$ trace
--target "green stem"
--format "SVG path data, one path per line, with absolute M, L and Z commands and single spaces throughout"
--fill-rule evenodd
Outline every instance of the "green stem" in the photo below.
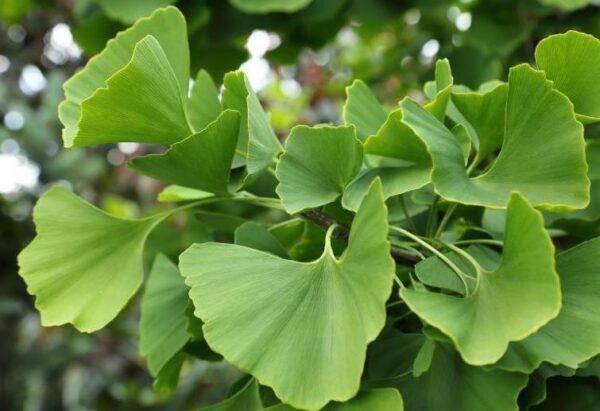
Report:
M 444 214 L 443 218 L 439 224 L 437 229 L 433 237 L 435 239 L 439 238 L 449 221 L 457 207 L 458 203 L 452 203 L 448 208 Z
M 428 217 L 426 227 L 426 236 L 431 238 L 433 229 L 434 221 L 436 217 L 436 212 L 437 212 L 436 208 L 440 198 L 439 196 L 436 196 L 431 206 L 431 208 Z
M 412 230 L 416 233 L 418 231 L 415 223 L 410 214 L 406 205 L 404 195 L 400 195 L 399 198 L 400 205 L 406 220 L 407 220 L 410 225 Z
M 463 285 L 465 289 L 465 294 L 468 295 L 469 293 L 469 288 L 467 282 L 467 278 L 471 278 L 462 271 L 462 270 L 442 253 L 434 247 L 416 235 L 411 233 L 408 231 L 401 228 L 392 226 L 390 229 L 404 236 L 412 239 L 418 243 L 423 247 L 428 250 L 442 260 L 457 276 Z
M 471 240 L 461 240 L 453 242 L 452 244 L 457 245 L 481 244 L 486 244 L 491 245 L 498 246 L 502 247 L 504 245 L 502 241 L 487 239 L 473 239 Z

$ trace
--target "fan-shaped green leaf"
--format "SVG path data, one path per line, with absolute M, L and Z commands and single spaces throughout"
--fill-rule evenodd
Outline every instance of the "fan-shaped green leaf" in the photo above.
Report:
M 436 343 L 429 369 L 418 377 L 408 376 L 400 379 L 398 385 L 406 405 L 406 409 L 412 411 L 430 411 L 437 410 L 452 411 L 483 410 L 498 411 L 517 410 L 517 398 L 521 389 L 527 384 L 527 375 L 499 370 L 488 371 L 480 367 L 476 367 L 465 364 L 453 348 L 449 344 Z
M 156 377 L 162 369 L 184 346 L 189 339 L 186 329 L 186 322 L 185 313 L 189 299 L 187 295 L 188 290 L 175 264 L 160 253 L 155 259 L 147 282 L 141 304 L 140 335 L 140 354 L 147 359 L 148 368 L 151 374 Z
M 136 292 L 143 279 L 142 255 L 146 238 L 153 228 L 169 214 L 162 214 L 139 220 L 126 220 L 109 215 L 85 202 L 61 186 L 54 186 L 41 197 L 34 210 L 34 220 L 37 230 L 37 236 L 19 255 L 20 274 L 27 284 L 29 293 L 36 296 L 36 308 L 40 311 L 43 325 L 48 326 L 72 323 L 79 331 L 90 332 L 100 329 L 113 319 Z
M 201 131 L 218 117 L 221 112 L 221 104 L 219 100 L 218 91 L 216 86 L 212 78 L 208 72 L 201 69 L 198 73 L 191 90 L 188 100 L 188 113 L 190 122 L 195 131 Z
M 561 364 L 575 369 L 582 363 L 600 352 L 600 237 L 577 246 L 556 256 L 557 271 L 560 275 L 562 292 L 562 308 L 558 316 L 535 333 L 523 340 L 511 344 L 506 354 L 496 366 L 504 369 L 530 373 L 544 361 L 556 365 Z
M 98 89 L 88 98 L 81 103 L 81 116 L 77 126 L 78 130 L 73 144 L 80 146 L 125 141 L 134 141 L 156 143 L 174 143 L 193 133 L 186 117 L 185 99 L 180 95 L 174 73 L 158 41 L 153 36 L 147 36 L 136 45 L 132 58 L 129 64 L 109 78 L 106 82 L 107 87 Z
M 501 264 L 495 271 L 482 271 L 475 292 L 464 298 L 422 290 L 402 289 L 400 295 L 411 309 L 427 323 L 437 328 L 450 337 L 466 362 L 475 365 L 492 364 L 502 357 L 511 341 L 519 341 L 533 333 L 557 315 L 561 306 L 559 280 L 554 268 L 554 247 L 544 227 L 542 218 L 521 195 L 514 193 L 508 207 L 505 242 Z
M 63 140 L 66 147 L 94 144 L 110 141 L 134 140 L 139 137 L 141 141 L 150 141 L 167 143 L 177 141 L 177 132 L 182 132 L 186 125 L 181 119 L 182 103 L 187 95 L 189 76 L 189 55 L 185 20 L 180 12 L 174 7 L 167 7 L 155 11 L 150 17 L 141 19 L 130 28 L 118 34 L 99 55 L 92 58 L 83 69 L 66 82 L 64 86 L 66 99 L 59 106 L 59 116 L 64 126 L 63 133 Z M 100 91 L 100 99 L 124 93 L 123 89 L 107 91 L 107 79 L 119 72 L 118 83 L 121 87 L 133 82 L 135 88 L 129 92 L 124 101 L 111 101 L 120 112 L 139 110 L 140 116 L 147 105 L 152 109 L 158 109 L 165 106 L 157 98 L 167 98 L 174 106 L 164 108 L 166 111 L 157 118 L 150 118 L 150 124 L 138 124 L 128 119 L 115 118 L 116 114 L 110 112 L 107 118 L 100 118 L 96 112 L 83 112 L 82 103 Z M 128 127 L 118 131 L 116 136 L 104 136 L 103 130 L 90 130 L 96 121 L 104 121 L 103 125 L 113 128 L 129 120 Z M 88 134 L 86 138 L 79 138 L 79 124 L 84 114 L 91 116 L 87 120 Z M 132 58 L 136 45 L 150 34 L 156 42 L 146 40 L 136 59 Z M 151 130 L 155 126 L 163 126 L 169 122 L 175 122 L 176 126 L 168 134 L 166 130 Z M 87 108 L 94 108 L 98 101 Z M 147 83 L 148 79 L 155 83 Z M 186 137 L 189 133 L 178 138 Z M 111 125 L 116 120 L 117 124 Z
M 360 80 L 355 80 L 352 84 L 346 88 L 347 99 L 343 109 L 343 117 L 345 124 L 356 126 L 357 137 L 362 141 L 366 140 L 369 136 L 375 134 L 380 127 L 386 120 L 387 114 L 377 99 L 365 83 Z
M 276 173 L 279 183 L 276 190 L 286 210 L 292 214 L 305 209 L 317 207 L 332 202 L 337 199 L 351 180 L 356 176 L 360 169 L 363 156 L 362 145 L 356 137 L 354 127 L 350 126 L 335 127 L 329 126 L 310 127 L 306 126 L 298 126 L 293 128 L 286 142 L 285 151 L 278 164 Z
M 520 191 L 536 206 L 561 209 L 583 208 L 589 201 L 589 182 L 585 160 L 583 128 L 575 119 L 571 104 L 565 96 L 553 89 L 551 83 L 545 79 L 543 72 L 536 71 L 524 64 L 510 69 L 505 132 L 501 153 L 489 170 L 477 178 L 469 178 L 465 169 L 462 149 L 456 139 L 446 127 L 414 101 L 405 98 L 402 103 L 402 122 L 409 126 L 427 145 L 433 164 L 431 178 L 436 191 L 447 200 L 468 204 L 499 208 L 505 208 L 512 191 Z
M 238 112 L 231 110 L 226 110 L 216 120 L 201 131 L 173 145 L 164 154 L 152 154 L 134 158 L 128 165 L 141 173 L 172 184 L 220 194 L 227 194 L 231 165 L 235 152 L 240 122 L 240 116 Z
M 305 263 L 282 259 L 270 254 L 235 245 L 213 243 L 195 244 L 180 256 L 180 269 L 191 289 L 190 296 L 196 308 L 195 314 L 204 321 L 204 336 L 212 349 L 222 354 L 227 360 L 255 376 L 261 383 L 272 387 L 279 398 L 296 407 L 312 410 L 319 409 L 331 400 L 346 401 L 358 392 L 367 344 L 377 336 L 385 322 L 385 302 L 391 290 L 394 270 L 387 238 L 387 215 L 380 184 L 377 180 L 365 198 L 352 225 L 348 246 L 341 258 L 336 258 L 328 242 L 322 255 L 317 260 Z
M 264 14 L 274 12 L 282 12 L 291 13 L 307 7 L 313 0 L 228 0 L 233 6 L 246 13 L 255 14 Z
M 381 388 L 362 391 L 355 397 L 349 401 L 342 403 L 330 403 L 321 411 L 403 411 L 404 409 L 402 398 L 400 394 L 396 389 L 390 388 Z M 281 404 L 265 409 L 265 411 L 296 411 L 296 409 L 286 404 Z
M 566 33 L 550 36 L 541 41 L 536 48 L 535 55 L 537 66 L 546 73 L 547 78 L 553 81 L 556 89 L 566 94 L 574 105 L 579 120 L 585 124 L 600 122 L 600 84 L 597 80 L 600 75 L 600 40 L 588 34 L 572 31 Z

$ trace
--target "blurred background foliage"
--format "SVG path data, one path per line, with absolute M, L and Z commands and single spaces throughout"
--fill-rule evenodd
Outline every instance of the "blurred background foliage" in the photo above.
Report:
M 79 334 L 69 327 L 42 329 L 32 301 L 16 273 L 16 254 L 34 235 L 30 212 L 36 199 L 49 184 L 60 182 L 106 210 L 121 216 L 136 216 L 152 207 L 161 185 L 133 173 L 123 162 L 147 149 L 134 143 L 83 149 L 62 149 L 56 108 L 62 97 L 62 83 L 121 30 L 158 7 L 174 3 L 187 16 L 193 73 L 204 67 L 218 80 L 227 71 L 242 68 L 272 117 L 273 126 L 283 139 L 294 123 L 339 122 L 345 87 L 355 78 L 366 80 L 382 101 L 391 106 L 406 93 L 420 100 L 424 82 L 431 79 L 433 62 L 440 57 L 449 57 L 457 82 L 475 88 L 486 80 L 505 79 L 509 66 L 532 59 L 536 42 L 549 34 L 577 29 L 600 37 L 600 9 L 590 0 L 248 0 L 0 0 L 0 337 L 0 410 L 180 410 L 220 400 L 239 373 L 225 363 L 198 360 L 189 363 L 175 396 L 152 389 L 152 381 L 137 354 L 136 339 L 140 308 L 135 300 L 111 327 L 92 335 Z M 149 254 L 158 248 L 174 256 L 194 240 L 212 238 L 227 239 L 243 219 L 226 219 L 218 208 L 207 214 L 186 216 L 163 225 L 149 241 Z M 554 404 L 561 395 L 599 395 L 596 379 L 549 384 L 549 396 Z M 257 218 L 255 209 L 247 206 L 240 214 Z M 299 255 L 310 257 L 312 250 L 304 250 L 299 242 Z M 305 228 L 304 236 L 321 235 Z

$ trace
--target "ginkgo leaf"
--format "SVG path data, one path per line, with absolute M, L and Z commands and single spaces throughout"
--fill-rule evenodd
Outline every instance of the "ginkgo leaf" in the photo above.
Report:
M 397 385 L 404 399 L 407 410 L 416 411 L 426 411 L 439 410 L 450 411 L 483 410 L 498 411 L 517 410 L 517 400 L 519 393 L 527 383 L 527 375 L 499 370 L 488 371 L 483 368 L 471 366 L 464 363 L 456 351 L 449 344 L 436 343 L 428 370 L 417 378 L 410 375 L 399 379 Z
M 165 182 L 208 192 L 227 195 L 232 159 L 234 157 L 240 124 L 240 116 L 238 112 L 231 110 L 226 110 L 212 123 L 206 127 L 202 131 L 174 144 L 164 154 L 153 154 L 137 157 L 129 162 L 129 166 L 141 173 Z
M 478 163 L 503 145 L 504 128 L 506 105 L 508 90 L 508 84 L 501 84 L 490 91 L 483 93 L 479 92 L 461 93 L 453 93 L 452 99 L 456 107 L 470 124 L 477 135 L 475 137 L 479 143 L 477 157 L 474 161 Z
M 179 92 L 176 77 L 159 43 L 154 37 L 149 35 L 136 44 L 131 62 L 106 81 L 106 88 L 100 88 L 81 103 L 81 116 L 77 126 L 77 134 L 72 144 L 80 146 L 125 141 L 131 141 L 155 143 L 174 143 L 193 133 L 186 117 L 185 100 Z
M 289 255 L 283 246 L 275 236 L 265 227 L 255 222 L 247 222 L 238 227 L 235 231 L 235 244 L 236 244 L 263 251 L 285 258 L 289 258 Z
M 62 186 L 54 186 L 41 197 L 34 209 L 34 220 L 38 234 L 19 256 L 20 274 L 27 284 L 28 292 L 36 297 L 35 305 L 40 312 L 43 325 L 50 326 L 71 323 L 80 331 L 91 332 L 102 328 L 116 316 L 135 293 L 143 281 L 143 266 L 142 257 L 145 240 L 154 227 L 169 214 L 162 214 L 139 220 L 130 220 L 114 217 L 85 202 Z
M 322 409 L 322 411 L 403 411 L 404 407 L 401 395 L 395 388 L 381 388 L 361 391 L 356 397 L 346 402 L 340 403 L 332 402 Z M 280 404 L 266 409 L 264 411 L 298 411 L 294 408 L 285 404 Z
M 334 201 L 342 194 L 346 186 L 358 173 L 362 164 L 363 154 L 362 145 L 356 137 L 354 127 L 350 126 L 333 127 L 329 126 L 310 127 L 306 126 L 298 126 L 293 128 L 286 142 L 285 151 L 279 161 L 276 172 L 279 183 L 276 190 L 286 210 L 291 214 L 310 208 L 314 208 Z
M 195 131 L 201 131 L 218 117 L 221 112 L 221 104 L 219 100 L 218 90 L 212 78 L 208 72 L 201 69 L 198 73 L 191 90 L 188 100 L 188 114 L 190 122 Z
M 187 136 L 184 106 L 184 101 L 187 95 L 189 76 L 189 55 L 185 20 L 180 12 L 174 7 L 169 6 L 155 11 L 150 17 L 141 19 L 130 28 L 120 33 L 108 43 L 105 49 L 87 63 L 84 69 L 77 73 L 64 84 L 66 98 L 59 107 L 59 116 L 64 126 L 63 140 L 66 147 L 95 144 L 118 141 L 144 141 L 170 143 Z M 118 117 L 126 113 L 135 113 L 134 119 L 145 118 L 146 123 Z M 149 113 L 156 110 L 167 110 L 147 121 L 145 110 Z M 107 81 L 115 75 L 119 75 L 110 82 L 119 85 L 119 89 L 107 89 Z M 103 113 L 109 111 L 108 116 L 103 118 L 93 109 L 101 109 Z M 80 136 L 80 124 L 85 119 L 84 137 Z M 108 99 L 111 107 L 98 106 Z M 112 130 L 110 134 L 104 134 L 104 125 Z M 146 39 L 141 47 L 136 47 L 142 39 Z M 133 59 L 134 49 L 137 49 L 137 57 Z M 168 124 L 173 130 L 165 130 Z M 123 101 L 114 101 L 123 96 Z M 86 101 L 87 109 L 82 106 Z M 122 87 L 134 87 L 126 90 Z
M 250 90 L 246 98 L 248 122 L 248 143 L 246 164 L 248 174 L 251 175 L 259 172 L 267 168 L 273 163 L 274 159 L 283 149 L 269 122 L 269 119 L 263 110 L 261 105 L 255 93 Z
M 535 57 L 538 67 L 546 73 L 547 78 L 554 82 L 554 87 L 568 96 L 574 106 L 578 119 L 584 124 L 600 122 L 600 85 L 597 80 L 600 75 L 600 40 L 591 35 L 574 31 L 568 31 L 567 33 L 552 35 L 542 40 L 537 46 L 535 52 Z
M 239 164 L 243 164 L 247 155 L 248 145 L 248 119 L 247 98 L 251 89 L 246 78 L 244 73 L 240 71 L 227 72 L 223 79 L 222 99 L 221 104 L 224 109 L 236 110 L 240 113 L 241 119 L 237 143 L 237 152 L 240 157 Z
M 353 210 L 357 210 L 370 185 L 374 179 L 379 178 L 382 183 L 384 195 L 386 199 L 396 195 L 402 194 L 422 187 L 429 182 L 430 164 L 425 162 L 403 167 L 378 167 L 364 170 L 347 186 L 343 193 L 342 203 L 346 209 Z
M 556 259 L 557 270 L 560 276 L 562 292 L 562 308 L 558 316 L 535 333 L 523 340 L 511 344 L 505 356 L 498 362 L 497 366 L 504 369 L 530 373 L 543 362 L 576 368 L 582 363 L 600 352 L 600 238 L 596 238 L 559 254 Z
M 508 207 L 503 254 L 499 267 L 493 271 L 482 270 L 474 291 L 468 297 L 459 297 L 424 290 L 402 289 L 400 295 L 410 308 L 425 322 L 439 329 L 451 339 L 466 362 L 475 365 L 492 364 L 502 357 L 511 341 L 519 341 L 532 334 L 558 314 L 561 306 L 561 296 L 559 279 L 554 267 L 554 248 L 549 236 L 545 230 L 542 217 L 520 194 L 515 193 L 511 197 Z
M 364 146 L 366 154 L 372 154 L 388 158 L 392 158 L 400 161 L 393 165 L 381 166 L 363 170 L 348 186 L 344 192 L 342 202 L 345 207 L 351 210 L 356 210 L 372 181 L 378 177 L 382 180 L 385 199 L 421 188 L 430 182 L 431 166 L 431 161 L 425 145 L 408 126 L 402 123 L 402 110 L 394 110 L 387 118 L 376 132 L 367 139 Z M 425 109 L 433 113 L 438 119 L 443 120 L 449 100 L 451 88 L 446 86 L 431 102 L 426 105 Z
M 156 376 L 152 386 L 155 391 L 159 393 L 171 393 L 176 390 L 179 380 L 182 367 L 186 357 L 184 352 L 180 351 L 172 357 L 167 362 L 160 370 Z
M 565 96 L 552 88 L 552 83 L 545 79 L 543 72 L 536 71 L 527 65 L 520 65 L 510 70 L 505 130 L 501 152 L 488 171 L 474 178 L 470 178 L 464 165 L 463 151 L 453 134 L 443 124 L 414 101 L 406 99 L 401 102 L 402 122 L 409 126 L 427 145 L 433 164 L 431 179 L 437 193 L 448 201 L 497 208 L 505 208 L 512 191 L 520 191 L 533 205 L 554 209 L 573 209 L 585 207 L 589 200 L 589 185 L 582 125 L 575 119 L 571 104 Z
M 188 201 L 197 200 L 214 196 L 215 194 L 204 191 L 176 185 L 169 185 L 159 192 L 157 199 L 160 202 L 181 202 Z
M 140 355 L 146 358 L 149 371 L 155 378 L 162 369 L 184 346 L 189 339 L 186 329 L 185 311 L 189 301 L 187 288 L 175 264 L 160 253 L 155 259 L 146 284 L 141 304 L 140 335 Z
M 429 286 L 441 288 L 462 294 L 465 294 L 465 287 L 451 268 L 437 256 L 431 256 L 415 265 L 415 273 L 419 281 Z M 500 261 L 500 256 L 494 251 L 488 248 L 477 245 L 468 247 L 465 251 L 473 257 L 483 268 L 489 271 L 494 271 L 497 267 Z M 453 251 L 444 255 L 466 274 L 475 279 L 477 274 L 472 266 L 462 257 Z
M 274 12 L 282 12 L 291 13 L 307 7 L 313 0 L 284 0 L 286 1 L 278 0 L 229 0 L 230 3 L 241 11 L 252 14 L 264 14 Z
M 232 396 L 217 404 L 205 407 L 201 407 L 198 411 L 263 411 L 264 409 L 260 397 L 258 385 L 255 379 L 251 379 L 248 383 Z
M 193 245 L 180 256 L 180 269 L 191 289 L 190 296 L 196 308 L 195 314 L 204 321 L 204 336 L 210 347 L 232 363 L 256 377 L 260 383 L 272 387 L 279 398 L 286 403 L 302 409 L 318 410 L 330 401 L 346 401 L 358 393 L 367 345 L 379 333 L 385 323 L 385 302 L 390 294 L 394 273 L 394 263 L 389 254 L 390 248 L 387 238 L 387 215 L 380 182 L 376 179 L 353 221 L 347 248 L 339 259 L 333 254 L 329 240 L 322 255 L 317 260 L 306 263 L 283 259 L 267 253 L 231 244 L 207 243 Z
M 355 80 L 352 84 L 346 88 L 347 99 L 343 109 L 343 117 L 345 124 L 356 126 L 357 137 L 362 141 L 366 140 L 369 136 L 375 134 L 379 128 L 386 120 L 387 114 L 372 92 L 365 83 L 360 80 Z

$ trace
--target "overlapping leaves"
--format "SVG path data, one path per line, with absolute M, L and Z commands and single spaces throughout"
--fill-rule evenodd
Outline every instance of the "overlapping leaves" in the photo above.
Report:
M 529 375 L 545 363 L 575 369 L 600 352 L 598 239 L 557 254 L 537 207 L 561 212 L 584 208 L 591 198 L 582 123 L 595 123 L 600 117 L 597 75 L 600 41 L 575 31 L 542 40 L 536 51 L 537 71 L 526 64 L 511 68 L 507 83 L 491 82 L 474 91 L 454 84 L 448 60 L 438 61 L 435 80 L 425 87 L 431 100 L 423 105 L 407 98 L 388 114 L 365 84 L 357 80 L 349 88 L 343 118 L 346 125 L 296 126 L 282 147 L 259 100 L 240 71 L 225 75 L 221 96 L 211 76 L 200 70 L 189 93 L 189 60 L 185 22 L 176 8 L 166 7 L 141 20 L 109 42 L 105 50 L 65 84 L 66 99 L 60 109 L 66 147 L 132 141 L 169 145 L 164 153 L 138 157 L 130 163 L 135 170 L 172 185 L 160 192 L 159 201 L 178 201 L 257 198 L 255 203 L 298 214 L 328 229 L 327 233 L 295 217 L 273 226 L 218 212 L 204 210 L 197 219 L 236 244 L 208 242 L 194 245 L 180 256 L 184 284 L 175 265 L 162 255 L 155 260 L 143 297 L 140 350 L 159 386 L 174 387 L 190 337 L 205 338 L 211 349 L 255 378 L 226 400 L 206 410 L 253 410 L 402 410 L 404 400 L 409 410 L 513 409 Z M 82 331 L 94 331 L 109 323 L 128 302 L 142 282 L 144 244 L 149 234 L 171 211 L 135 221 L 114 217 L 82 201 L 63 187 L 53 187 L 42 196 L 34 212 L 38 235 L 19 257 L 21 273 L 46 325 L 73 324 Z M 402 226 L 412 225 L 411 242 L 397 240 L 390 249 L 386 200 L 393 204 L 402 196 Z M 497 226 L 493 241 L 469 212 L 482 207 L 508 209 L 505 227 Z M 260 199 L 254 192 L 236 193 L 229 176 L 242 166 L 247 185 L 273 171 L 266 191 L 277 198 Z M 232 2 L 234 6 L 252 13 L 299 10 L 311 2 Z M 411 329 L 397 338 L 380 337 L 369 351 L 375 357 L 364 371 L 366 348 L 386 325 L 386 330 Z M 398 289 L 386 307 L 396 273 L 391 254 L 404 264 L 424 258 L 412 271 L 398 269 Z M 426 228 L 405 205 L 406 198 L 431 209 Z M 470 230 L 481 244 L 460 249 L 443 242 L 463 236 Z M 283 403 L 264 408 L 258 384 L 270 386 Z M 447 213 L 433 238 L 426 237 L 442 208 Z M 460 218 L 452 219 L 452 211 L 461 205 L 477 206 L 463 210 Z M 190 298 L 202 323 L 188 312 Z M 588 157 L 593 163 L 595 143 L 589 142 Z M 335 224 L 351 226 L 349 237 Z M 502 255 L 482 243 L 502 248 Z

